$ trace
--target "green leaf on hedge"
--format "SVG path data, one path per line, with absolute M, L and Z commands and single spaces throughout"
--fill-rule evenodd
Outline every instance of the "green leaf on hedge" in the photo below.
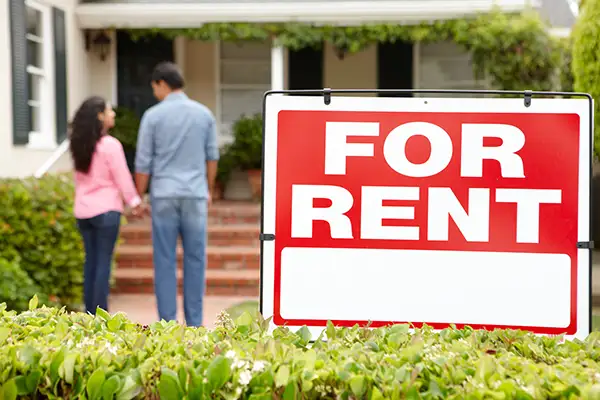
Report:
M 121 320 L 120 315 L 115 315 L 115 316 L 108 320 L 107 323 L 107 327 L 110 332 L 117 332 L 120 328 L 122 324 Z
M 384 397 L 380 390 L 376 387 L 374 387 L 371 393 L 371 395 L 370 400 L 384 400 Z
M 275 376 L 275 383 L 277 387 L 281 387 L 287 385 L 290 377 L 290 371 L 288 366 L 286 365 L 281 365 L 278 370 Z
M 178 378 L 177 374 L 173 371 L 167 368 L 162 368 L 160 378 L 158 385 L 159 394 L 161 399 L 168 400 L 179 400 L 183 398 L 183 393 L 179 384 Z
M 0 327 L 0 345 L 3 344 L 7 340 L 10 335 L 11 331 L 11 329 L 7 327 Z
M 312 335 L 308 327 L 304 326 L 303 325 L 296 333 L 300 338 L 302 342 L 304 345 L 309 343 L 311 338 L 312 338 Z
M 251 325 L 253 321 L 253 316 L 252 318 L 251 314 L 246 311 L 244 311 L 236 320 L 236 325 L 241 326 L 249 326 Z
M 297 383 L 293 381 L 288 383 L 284 391 L 283 396 L 283 400 L 296 400 L 298 396 L 298 388 Z
M 26 378 L 26 382 L 27 392 L 30 393 L 36 392 L 35 391 L 39 383 L 42 376 L 42 371 L 38 369 L 35 369 L 28 374 Z
M 354 395 L 358 397 L 362 397 L 366 390 L 365 380 L 364 376 L 358 375 L 351 378 L 350 383 L 350 387 Z
M 65 349 L 61 348 L 54 356 L 50 366 L 50 376 L 52 383 L 54 383 L 60 378 L 59 371 L 60 368 L 64 360 L 65 356 Z
M 18 395 L 18 390 L 17 385 L 14 378 L 4 383 L 0 390 L 0 400 L 16 400 Z
M 229 379 L 231 375 L 230 363 L 229 359 L 223 356 L 219 355 L 211 362 L 207 369 L 207 375 L 208 383 L 212 390 L 217 390 L 221 388 Z
M 29 309 L 30 311 L 35 310 L 38 306 L 38 299 L 37 294 L 33 296 L 29 302 Z
M 95 400 L 100 399 L 102 388 L 105 381 L 105 374 L 102 369 L 98 369 L 89 377 L 86 387 L 86 391 L 88 395 L 89 400 Z
M 17 392 L 18 396 L 22 396 L 27 395 L 31 393 L 28 389 L 27 386 L 26 377 L 21 375 L 14 378 L 15 383 L 17 387 Z
M 102 400 L 112 400 L 117 393 L 121 384 L 120 379 L 117 375 L 113 375 L 105 381 L 102 387 Z
M 30 345 L 24 345 L 18 352 L 18 357 L 21 362 L 25 364 L 29 367 L 33 367 L 37 365 L 42 356 L 42 354 L 36 349 Z
M 59 374 L 68 384 L 72 384 L 74 375 L 74 369 L 77 358 L 77 354 L 68 354 L 65 358 L 59 370 Z
M 125 382 L 118 395 L 116 400 L 130 400 L 134 398 L 141 392 L 141 388 L 131 376 L 127 376 L 125 379 Z
M 110 314 L 106 311 L 102 309 L 99 307 L 97 307 L 96 311 L 96 315 L 105 321 L 109 321 L 111 318 Z

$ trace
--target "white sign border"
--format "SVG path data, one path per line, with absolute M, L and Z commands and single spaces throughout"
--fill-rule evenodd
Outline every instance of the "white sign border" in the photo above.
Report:
M 306 96 L 288 96 L 266 92 L 264 101 L 263 184 L 261 234 L 275 233 L 278 117 L 280 111 L 288 110 L 340 111 L 395 112 L 479 113 L 487 113 L 497 108 L 503 113 L 532 113 L 577 114 L 580 118 L 580 128 L 578 200 L 579 207 L 578 220 L 578 242 L 590 242 L 591 163 L 592 129 L 590 125 L 590 100 L 585 98 L 533 98 L 529 107 L 525 107 L 523 98 L 406 98 L 342 96 L 332 96 L 330 105 L 325 104 L 323 96 L 316 95 Z M 578 249 L 577 316 L 577 330 L 575 335 L 565 335 L 567 341 L 574 338 L 583 339 L 590 333 L 591 291 L 591 251 L 587 249 Z M 265 319 L 273 316 L 274 298 L 273 282 L 274 278 L 275 240 L 268 240 L 261 243 L 260 309 Z M 324 327 L 308 327 L 314 340 L 320 335 Z M 287 325 L 290 329 L 295 330 L 301 327 Z M 278 327 L 271 321 L 270 330 Z

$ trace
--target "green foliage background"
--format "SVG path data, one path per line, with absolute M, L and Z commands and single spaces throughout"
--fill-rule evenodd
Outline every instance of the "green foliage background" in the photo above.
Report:
M 226 41 L 263 41 L 271 39 L 277 44 L 296 51 L 306 47 L 319 47 L 326 43 L 350 53 L 358 52 L 373 44 L 399 41 L 418 42 L 436 42 L 450 40 L 456 43 L 472 54 L 476 74 L 488 76 L 495 88 L 509 90 L 547 90 L 558 89 L 557 72 L 561 62 L 562 47 L 558 40 L 550 36 L 547 26 L 536 11 L 529 10 L 511 15 L 494 9 L 494 11 L 469 18 L 412 25 L 384 24 L 367 24 L 349 27 L 337 26 L 325 26 L 296 23 L 272 23 L 264 24 L 242 23 L 225 23 L 205 24 L 198 28 L 180 29 L 134 29 L 129 31 L 134 39 L 141 39 L 148 36 L 161 35 L 170 38 L 181 36 L 207 41 L 219 40 Z
M 595 103 L 595 142 L 594 144 L 596 156 L 600 155 L 600 54 L 600 0 L 586 0 L 580 10 L 580 16 L 573 30 L 573 59 L 572 64 L 575 90 L 589 93 L 593 96 Z
M 81 239 L 73 213 L 74 189 L 70 173 L 62 175 L 49 175 L 42 178 L 12 179 L 0 180 L 0 259 L 9 263 L 14 262 L 29 276 L 36 287 L 43 293 L 63 304 L 75 307 L 81 303 L 82 292 L 84 253 Z M 33 290 L 29 282 L 20 278 L 20 272 L 12 271 L 14 279 L 9 282 L 19 290 L 28 291 Z M 6 270 L 10 264 L 5 264 Z

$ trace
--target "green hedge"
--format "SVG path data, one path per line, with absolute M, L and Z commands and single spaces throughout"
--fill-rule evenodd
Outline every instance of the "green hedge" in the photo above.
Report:
M 77 306 L 81 303 L 82 293 L 84 253 L 82 242 L 72 211 L 74 191 L 71 174 L 64 175 L 49 175 L 39 179 L 32 178 L 24 179 L 10 179 L 0 180 L 0 259 L 17 262 L 43 293 L 62 304 Z M 18 282 L 13 283 L 18 286 Z
M 34 296 L 38 296 L 43 303 L 49 304 L 47 297 L 40 288 L 20 266 L 18 260 L 8 261 L 0 258 L 0 301 L 7 304 L 8 309 L 20 311 L 26 310 L 30 299 Z
M 600 334 L 594 333 L 585 341 L 561 342 L 560 338 L 540 337 L 517 331 L 501 330 L 493 332 L 451 329 L 435 332 L 427 327 L 410 332 L 407 324 L 370 330 L 362 328 L 337 329 L 330 325 L 326 328 L 326 341 L 318 339 L 311 345 L 309 332 L 305 327 L 295 332 L 280 328 L 269 334 L 263 329 L 268 323 L 244 313 L 234 323 L 224 314 L 220 314 L 216 329 L 187 328 L 174 322 L 157 322 L 150 326 L 135 324 L 119 313 L 112 316 L 99 309 L 97 317 L 50 308 L 37 308 L 35 297 L 29 311 L 19 314 L 0 310 L 0 399 L 11 400 L 18 398 L 55 399 L 181 399 L 371 399 L 598 399 L 600 394 Z

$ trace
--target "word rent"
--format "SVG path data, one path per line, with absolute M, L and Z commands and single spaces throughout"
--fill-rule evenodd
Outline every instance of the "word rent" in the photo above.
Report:
M 453 156 L 453 143 L 447 132 L 435 124 L 423 122 L 409 122 L 394 128 L 384 140 L 383 152 L 386 163 L 397 173 L 409 177 L 426 178 L 438 174 L 448 166 Z M 483 160 L 495 160 L 500 164 L 502 178 L 525 178 L 523 159 L 516 153 L 525 145 L 525 135 L 518 127 L 504 124 L 464 124 L 461 129 L 460 177 L 483 177 Z M 468 242 L 489 242 L 489 232 L 491 188 L 469 188 L 468 203 L 465 210 L 450 187 L 429 187 L 428 191 L 427 218 L 427 241 L 447 241 L 450 217 Z M 353 239 L 352 222 L 346 214 L 354 204 L 354 198 L 350 191 L 340 186 L 296 184 L 292 186 L 292 206 L 291 233 L 293 238 L 312 238 L 313 221 L 326 221 L 329 225 L 332 239 Z M 421 187 L 361 186 L 360 239 L 403 240 L 420 240 L 420 226 L 383 226 L 383 219 L 414 220 L 415 206 L 383 206 L 385 200 L 398 200 L 417 201 L 421 195 Z M 374 143 L 347 142 L 348 137 L 375 137 L 380 135 L 379 122 L 327 122 L 325 142 L 325 175 L 346 175 L 346 162 L 349 157 L 374 157 Z M 561 190 L 539 189 L 500 188 L 493 190 L 496 203 L 514 203 L 516 207 L 516 243 L 539 243 L 540 204 L 561 204 Z M 413 136 L 424 136 L 430 143 L 430 155 L 427 161 L 420 164 L 412 163 L 406 156 L 406 142 Z M 484 138 L 499 138 L 503 143 L 498 146 L 484 146 Z M 330 199 L 330 207 L 314 207 L 313 199 Z

